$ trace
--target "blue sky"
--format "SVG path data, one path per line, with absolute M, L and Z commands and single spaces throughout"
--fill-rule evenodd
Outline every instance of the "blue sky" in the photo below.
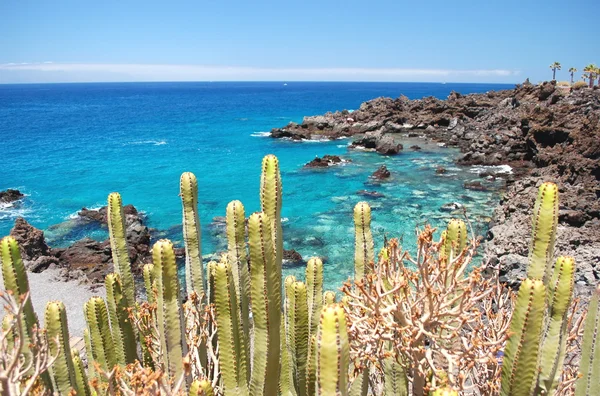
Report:
M 547 1 L 514 0 L 464 1 L 435 0 L 415 2 L 396 0 L 326 1 L 196 1 L 106 0 L 97 2 L 82 0 L 0 0 L 0 82 L 121 81 L 230 80 L 424 81 L 471 82 L 522 82 L 527 76 L 534 82 L 550 78 L 549 64 L 556 60 L 564 66 L 556 79 L 567 80 L 569 66 L 581 68 L 590 63 L 600 63 L 600 27 L 597 2 L 593 0 Z

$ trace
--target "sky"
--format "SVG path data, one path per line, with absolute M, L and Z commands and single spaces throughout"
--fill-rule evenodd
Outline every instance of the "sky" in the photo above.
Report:
M 570 80 L 568 69 L 573 66 L 580 70 L 589 63 L 600 64 L 600 27 L 597 0 L 548 1 L 517 0 L 455 1 L 353 0 L 340 1 L 316 0 L 291 1 L 193 0 L 117 0 L 0 0 L 0 83 L 139 81 L 372 81 L 493 82 L 519 83 L 528 78 L 533 82 L 551 79 L 550 63 L 560 61 L 564 70 L 557 72 L 557 80 Z

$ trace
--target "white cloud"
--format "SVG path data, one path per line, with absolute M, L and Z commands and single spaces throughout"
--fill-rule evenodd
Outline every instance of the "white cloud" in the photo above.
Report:
M 154 64 L 100 64 L 78 63 L 56 63 L 47 61 L 42 63 L 14 63 L 0 64 L 0 83 L 23 82 L 69 82 L 140 81 L 311 81 L 319 80 L 324 81 L 431 81 L 466 82 L 470 81 L 501 82 L 511 82 L 521 73 L 516 70 L 492 69 L 470 70 L 391 68 L 278 68 L 256 67 L 218 66 Z

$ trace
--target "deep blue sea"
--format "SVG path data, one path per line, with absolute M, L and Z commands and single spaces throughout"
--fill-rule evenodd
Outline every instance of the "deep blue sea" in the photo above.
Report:
M 352 275 L 353 247 L 352 207 L 365 198 L 373 207 L 373 229 L 377 247 L 382 246 L 383 236 L 400 237 L 407 248 L 415 244 L 414 228 L 427 220 L 440 227 L 453 215 L 439 210 L 444 203 L 457 202 L 465 204 L 476 231 L 482 231 L 498 199 L 495 193 L 466 191 L 462 186 L 464 181 L 478 178 L 477 169 L 456 166 L 453 161 L 458 154 L 457 150 L 405 139 L 405 150 L 397 157 L 385 157 L 375 153 L 348 150 L 349 139 L 326 142 L 295 142 L 276 140 L 264 136 L 271 128 L 302 120 L 303 116 L 359 107 L 361 102 L 380 96 L 419 98 L 430 96 L 445 98 L 453 89 L 463 94 L 513 88 L 509 85 L 487 84 L 384 83 L 261 83 L 237 82 L 219 83 L 200 82 L 196 83 L 127 83 L 0 85 L 0 130 L 1 142 L 0 189 L 17 188 L 28 195 L 19 205 L 0 207 L 0 236 L 8 234 L 16 216 L 22 216 L 35 226 L 45 230 L 50 246 L 63 246 L 85 236 L 104 240 L 107 230 L 90 227 L 74 227 L 71 219 L 83 207 L 101 207 L 111 191 L 121 192 L 125 204 L 131 203 L 146 214 L 149 226 L 161 231 L 155 235 L 181 241 L 181 209 L 178 194 L 180 173 L 193 171 L 199 179 L 199 202 L 203 234 L 203 254 L 211 253 L 223 246 L 222 237 L 211 224 L 215 217 L 223 216 L 228 201 L 239 199 L 244 203 L 248 214 L 259 209 L 258 194 L 261 158 L 271 152 L 279 157 L 284 187 L 284 238 L 286 248 L 294 248 L 306 257 L 317 255 L 325 259 L 326 287 L 333 288 Z M 313 158 L 325 154 L 337 154 L 353 160 L 350 164 L 317 171 L 302 170 L 302 166 Z M 393 173 L 393 181 L 379 185 L 370 183 L 369 175 L 384 163 Z M 377 199 L 356 195 L 362 189 L 381 192 L 385 197 Z M 284 270 L 302 278 L 304 267 Z M 450 171 L 441 176 L 434 172 L 439 165 Z M 423 147 L 423 151 L 413 152 L 408 147 L 416 143 Z

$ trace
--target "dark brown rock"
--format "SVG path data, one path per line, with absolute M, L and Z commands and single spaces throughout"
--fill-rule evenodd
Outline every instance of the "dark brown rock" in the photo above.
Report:
M 334 165 L 350 162 L 350 160 L 342 159 L 341 157 L 333 155 L 326 155 L 321 158 L 317 157 L 308 163 L 303 166 L 306 168 L 323 168 L 328 167 Z
M 113 266 L 110 245 L 109 241 L 99 242 L 89 238 L 85 238 L 64 249 L 56 249 L 55 254 L 62 266 L 66 267 L 70 271 L 82 271 L 91 282 L 103 282 L 107 274 L 113 272 Z
M 439 165 L 436 169 L 436 174 L 445 174 L 447 171 L 444 167 L 440 166 Z
M 283 259 L 288 261 L 295 262 L 301 262 L 304 260 L 303 259 L 300 253 L 293 249 L 284 249 L 283 252 Z
M 10 232 L 10 236 L 14 237 L 20 247 L 22 257 L 26 266 L 41 256 L 46 256 L 50 255 L 50 247 L 46 244 L 44 235 L 42 231 L 32 226 L 22 217 L 17 218 L 13 227 Z
M 414 145 L 410 147 L 413 151 L 419 151 L 423 149 L 421 147 L 417 145 Z
M 391 174 L 390 172 L 385 165 L 381 165 L 371 176 L 373 178 L 379 180 L 384 180 L 390 178 Z
M 381 193 L 376 191 L 360 190 L 355 194 L 372 198 L 383 198 L 385 195 Z
M 8 189 L 4 191 L 0 191 L 0 203 L 8 203 L 22 199 L 25 196 L 19 190 L 13 189 Z

